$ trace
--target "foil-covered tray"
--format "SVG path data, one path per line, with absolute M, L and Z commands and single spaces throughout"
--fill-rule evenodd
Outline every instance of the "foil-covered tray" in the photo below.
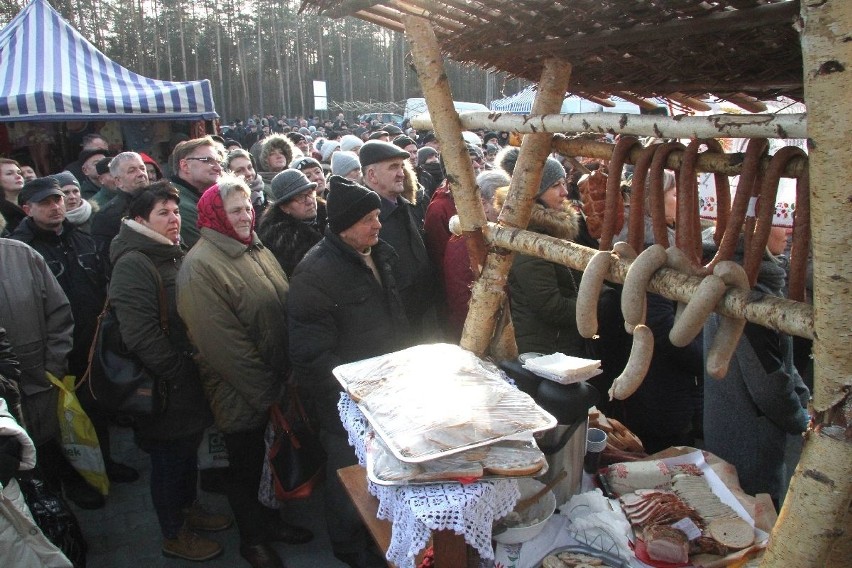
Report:
M 333 371 L 336 378 L 362 411 L 365 417 L 397 458 L 403 462 L 416 463 L 431 460 L 521 435 L 546 430 L 557 425 L 556 419 L 538 406 L 530 396 L 511 385 L 497 366 L 483 360 L 456 345 L 446 344 L 431 344 L 417 346 L 393 353 L 339 366 Z
M 513 478 L 536 477 L 546 474 L 548 470 L 548 464 L 543 454 L 537 447 L 533 439 L 500 441 L 495 444 L 461 452 L 445 457 L 418 463 L 408 463 L 397 459 L 375 432 L 369 432 L 367 441 L 366 466 L 368 480 L 378 485 L 393 486 L 423 485 L 433 483 L 462 483 Z M 506 468 L 503 474 L 490 473 L 495 463 L 504 467 L 513 466 L 517 469 L 513 472 Z

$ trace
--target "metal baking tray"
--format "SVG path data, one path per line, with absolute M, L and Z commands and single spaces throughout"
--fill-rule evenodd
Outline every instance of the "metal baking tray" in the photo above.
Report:
M 558 547 L 544 555 L 538 562 L 533 565 L 537 568 L 542 568 L 542 563 L 547 556 L 563 552 L 582 554 L 596 558 L 604 562 L 612 568 L 631 568 L 629 560 L 619 558 L 615 555 L 581 544 Z
M 391 487 L 406 486 L 414 486 L 427 485 L 441 483 L 463 483 L 458 479 L 447 479 L 423 481 L 399 480 L 387 480 L 379 478 L 375 472 L 375 459 L 376 453 L 373 448 L 368 446 L 366 453 L 366 468 L 368 480 L 378 485 Z M 545 475 L 549 470 L 549 464 L 545 459 L 542 468 L 533 473 L 528 475 L 508 476 L 487 474 L 474 479 L 476 482 L 481 481 L 489 481 L 528 478 L 536 478 Z M 372 433 L 367 436 L 373 436 L 376 434 Z

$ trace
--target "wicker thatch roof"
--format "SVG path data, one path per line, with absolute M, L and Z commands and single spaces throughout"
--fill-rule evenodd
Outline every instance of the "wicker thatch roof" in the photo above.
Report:
M 431 20 L 446 55 L 458 61 L 504 71 L 535 82 L 539 81 L 543 59 L 554 56 L 572 62 L 571 91 L 591 98 L 617 95 L 623 98 L 663 96 L 678 102 L 713 95 L 748 108 L 756 99 L 767 100 L 782 95 L 801 101 L 803 97 L 803 74 L 799 35 L 795 28 L 800 0 L 344 0 L 303 0 L 303 8 L 315 9 L 332 17 L 353 16 L 401 32 L 403 14 L 421 15 Z

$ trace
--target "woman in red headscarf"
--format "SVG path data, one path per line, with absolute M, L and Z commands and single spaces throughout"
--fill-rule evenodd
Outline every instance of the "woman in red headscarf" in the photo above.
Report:
M 230 463 L 225 491 L 239 528 L 241 540 L 240 553 L 253 566 L 282 566 L 281 560 L 269 543 L 275 541 L 296 544 L 310 541 L 313 535 L 306 529 L 283 522 L 275 510 L 264 507 L 258 500 L 258 490 L 265 451 L 264 432 L 270 406 L 282 399 L 290 366 L 285 305 L 288 288 L 287 278 L 274 256 L 260 241 L 254 231 L 254 214 L 249 189 L 244 180 L 233 175 L 222 175 L 215 185 L 205 191 L 198 203 L 198 221 L 201 237 L 186 257 L 178 276 L 178 310 L 199 353 L 199 364 L 203 383 L 218 428 L 224 435 Z

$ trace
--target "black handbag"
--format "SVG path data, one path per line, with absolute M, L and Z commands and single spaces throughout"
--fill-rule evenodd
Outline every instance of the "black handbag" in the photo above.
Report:
M 168 403 L 168 382 L 158 378 L 146 368 L 139 358 L 125 346 L 121 336 L 118 319 L 108 297 L 99 318 L 94 340 L 89 353 L 89 365 L 82 381 L 88 380 L 89 387 L 94 399 L 107 411 L 135 416 L 156 415 L 164 412 Z M 139 253 L 151 266 L 158 283 L 159 291 L 158 303 L 160 328 L 168 336 L 169 330 L 166 292 L 159 272 L 147 256 Z
M 271 472 L 276 499 L 283 501 L 306 498 L 310 496 L 315 486 L 323 480 L 327 455 L 321 444 L 317 428 L 309 420 L 296 388 L 292 387 L 289 391 L 289 404 L 285 413 L 277 403 L 270 408 L 270 420 L 275 434 L 267 456 Z
M 25 501 L 35 522 L 50 542 L 60 549 L 71 562 L 75 568 L 86 568 L 87 545 L 78 520 L 68 504 L 59 496 L 46 488 L 42 480 L 28 478 L 20 478 L 18 482 Z

